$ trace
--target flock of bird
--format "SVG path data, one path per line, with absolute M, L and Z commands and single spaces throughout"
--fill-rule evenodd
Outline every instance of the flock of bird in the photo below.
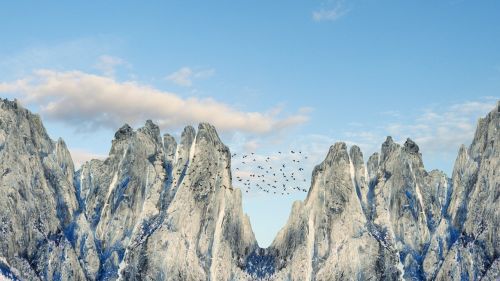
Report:
M 240 154 L 235 153 L 231 155 L 235 172 L 235 179 L 234 184 L 246 192 L 253 191 L 261 191 L 269 194 L 288 195 L 294 191 L 307 192 L 306 186 L 307 180 L 304 176 L 304 172 L 303 163 L 309 158 L 303 154 L 302 151 L 296 151 L 292 150 L 289 152 L 283 152 L 279 151 L 275 154 L 270 156 L 261 156 L 254 153 Z
M 290 195 L 291 192 L 307 192 L 306 186 L 308 181 L 304 176 L 304 172 L 303 163 L 309 158 L 300 151 L 291 150 L 290 152 L 283 152 L 279 151 L 275 154 L 270 156 L 265 156 L 259 155 L 253 152 L 245 154 L 243 153 L 234 153 L 230 155 L 233 168 L 233 172 L 235 176 L 231 183 L 245 192 L 258 191 L 269 194 L 284 195 Z M 189 162 L 180 158 L 176 160 L 179 164 L 174 171 L 174 175 L 173 184 L 181 183 L 183 176 L 195 173 L 205 171 L 208 177 L 201 181 L 194 183 L 194 186 L 208 186 L 209 189 L 213 189 L 217 180 L 222 178 L 221 169 L 216 169 L 217 173 L 213 173 L 211 168 L 224 163 L 229 163 L 223 153 L 219 153 L 220 157 L 218 157 L 216 162 L 198 163 L 190 167 Z M 227 189 L 232 189 L 231 184 L 227 186 L 224 184 L 221 186 Z M 192 159 L 193 163 L 197 163 L 195 154 Z M 226 164 L 225 168 L 227 169 L 231 167 Z M 223 152 L 219 148 L 218 152 Z M 174 156 L 174 154 L 168 156 Z

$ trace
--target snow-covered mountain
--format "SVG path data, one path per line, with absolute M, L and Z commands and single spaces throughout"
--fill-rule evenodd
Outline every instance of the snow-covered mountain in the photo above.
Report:
M 212 125 L 201 123 L 197 130 L 189 126 L 184 129 L 179 143 L 168 134 L 161 137 L 159 128 L 150 121 L 136 131 L 126 124 L 116 132 L 109 155 L 105 160 L 91 160 L 75 172 L 70 153 L 62 140 L 52 141 L 47 134 L 40 119 L 14 101 L 0 100 L 0 280 L 138 280 L 457 280 L 498 280 L 500 276 L 499 250 L 500 186 L 500 103 L 484 118 L 480 120 L 470 148 L 460 147 L 451 180 L 442 171 L 425 171 L 418 145 L 409 139 L 401 146 L 388 137 L 382 145 L 380 153 L 373 154 L 365 164 L 361 150 L 356 146 L 349 147 L 340 142 L 331 146 L 324 161 L 315 167 L 308 195 L 304 202 L 294 202 L 288 221 L 268 249 L 258 248 L 248 217 L 242 212 L 241 191 L 232 186 L 231 155 Z

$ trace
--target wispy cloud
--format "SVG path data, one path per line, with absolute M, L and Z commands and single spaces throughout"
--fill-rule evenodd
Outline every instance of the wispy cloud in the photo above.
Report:
M 108 77 L 115 77 L 116 68 L 120 66 L 124 66 L 128 68 L 132 67 L 129 63 L 123 59 L 118 57 L 107 55 L 101 55 L 98 59 L 98 61 L 95 66 L 96 69 L 100 70 L 103 74 L 104 75 Z
M 104 155 L 98 154 L 82 149 L 77 149 L 79 148 L 71 149 L 70 147 L 70 153 L 76 169 L 79 169 L 84 163 L 93 159 L 98 159 L 102 160 L 106 158 L 108 156 Z
M 380 151 L 381 145 L 388 135 L 392 136 L 396 142 L 403 143 L 408 137 L 412 139 L 418 144 L 428 169 L 439 168 L 450 172 L 459 147 L 463 144 L 469 145 L 473 139 L 478 120 L 492 110 L 499 99 L 498 97 L 485 97 L 475 100 L 458 102 L 447 104 L 435 104 L 403 114 L 395 111 L 380 112 L 380 116 L 386 116 L 376 123 L 360 123 L 356 122 L 347 126 L 345 131 L 339 131 L 332 134 L 315 134 L 299 135 L 289 144 L 274 144 L 263 141 L 256 149 L 253 145 L 255 140 L 243 138 L 232 140 L 236 143 L 241 143 L 240 148 L 236 145 L 230 146 L 238 151 L 247 152 L 253 149 L 273 151 L 299 150 L 309 157 L 304 165 L 306 174 L 310 174 L 312 168 L 324 159 L 330 146 L 336 142 L 343 141 L 349 146 L 356 145 L 360 147 L 366 160 L 374 152 Z
M 102 76 L 78 71 L 37 70 L 30 76 L 10 82 L 0 83 L 0 92 L 13 95 L 25 103 L 38 108 L 38 112 L 45 118 L 62 122 L 83 131 L 98 128 L 108 128 L 115 129 L 126 122 L 132 125 L 137 125 L 147 119 L 151 119 L 157 122 L 162 129 L 178 128 L 188 124 L 194 124 L 200 122 L 210 122 L 223 132 L 231 132 L 238 131 L 255 134 L 273 134 L 281 132 L 285 129 L 305 123 L 309 118 L 309 109 L 300 109 L 295 113 L 284 117 L 281 108 L 272 108 L 266 112 L 251 112 L 238 110 L 230 105 L 210 98 L 183 98 L 174 93 L 162 91 L 135 81 L 120 82 L 111 77 Z
M 382 113 L 391 118 L 373 127 L 369 126 L 353 127 L 343 133 L 343 138 L 349 143 L 357 144 L 362 147 L 365 153 L 371 153 L 380 150 L 380 144 L 384 141 L 386 136 L 390 135 L 397 141 L 402 143 L 408 137 L 414 140 L 419 146 L 425 158 L 441 159 L 443 162 L 447 159 L 455 159 L 459 146 L 463 144 L 468 145 L 472 140 L 477 125 L 478 119 L 484 116 L 495 107 L 495 103 L 500 99 L 497 97 L 484 97 L 477 100 L 459 102 L 448 104 L 434 104 L 421 109 L 415 113 L 407 113 L 403 116 L 398 114 L 390 114 Z
M 0 54 L 0 74 L 4 80 L 10 77 L 18 77 L 30 74 L 34 69 L 47 68 L 60 70 L 65 69 L 86 69 L 92 67 L 95 61 L 100 55 L 108 53 L 111 49 L 115 49 L 123 43 L 120 39 L 107 35 L 109 36 L 99 36 L 79 38 L 63 41 L 47 42 L 31 45 L 28 47 L 17 50 L 13 52 Z
M 392 123 L 386 127 L 388 133 L 402 138 L 406 136 L 410 137 L 416 141 L 422 148 L 431 153 L 440 153 L 452 150 L 454 154 L 461 144 L 470 144 L 475 131 L 478 119 L 493 109 L 497 99 L 482 99 L 484 100 L 468 101 L 443 106 L 443 105 L 430 106 L 424 109 L 422 113 L 416 117 L 414 122 L 408 124 L 398 123 Z
M 187 87 L 191 87 L 193 84 L 193 80 L 209 78 L 215 74 L 215 69 L 211 68 L 203 69 L 193 69 L 189 67 L 183 67 L 178 70 L 168 75 L 166 79 L 180 86 Z
M 380 112 L 381 115 L 389 116 L 390 117 L 397 118 L 401 117 L 401 113 L 397 110 L 388 110 L 386 111 Z
M 356 145 L 360 147 L 366 160 L 374 152 L 380 151 L 381 145 L 388 135 L 392 136 L 396 142 L 403 143 L 408 137 L 412 139 L 418 144 L 423 155 L 424 160 L 430 169 L 437 168 L 450 172 L 461 144 L 469 145 L 473 139 L 478 120 L 492 110 L 499 99 L 498 97 L 484 97 L 476 100 L 459 102 L 447 104 L 436 104 L 427 106 L 413 113 L 409 112 L 402 114 L 395 111 L 381 112 L 380 116 L 386 116 L 378 124 L 368 123 L 353 123 L 344 131 L 337 132 L 332 135 L 324 134 L 317 134 L 299 135 L 288 148 L 300 150 L 309 157 L 305 167 L 313 167 L 324 159 L 330 146 L 336 142 L 343 141 L 349 146 Z M 286 150 L 281 143 L 274 149 Z M 305 170 L 306 174 L 310 172 L 310 168 Z
M 312 12 L 312 19 L 318 22 L 323 21 L 335 21 L 339 19 L 345 15 L 350 11 L 346 6 L 344 1 L 343 0 L 340 0 L 336 1 L 330 1 L 323 5 L 323 7 L 317 10 Z

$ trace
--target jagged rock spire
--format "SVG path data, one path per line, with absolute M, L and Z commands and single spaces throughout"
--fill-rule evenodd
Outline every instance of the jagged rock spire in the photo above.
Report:
M 15 102 L 0 100 L 0 271 L 26 280 L 131 280 L 135 279 L 178 280 L 342 280 L 347 278 L 385 280 L 411 279 L 416 280 L 498 280 L 500 270 L 499 251 L 498 172 L 500 168 L 500 103 L 485 117 L 479 120 L 472 145 L 460 147 L 451 180 L 443 172 L 425 170 L 418 145 L 409 138 L 402 146 L 388 136 L 378 153 L 371 154 L 365 166 L 361 148 L 340 142 L 331 146 L 324 161 L 314 168 L 311 187 L 305 201 L 294 202 L 289 219 L 269 248 L 259 249 L 247 216 L 242 212 L 241 192 L 231 184 L 230 153 L 211 124 L 200 123 L 197 132 L 191 125 L 184 128 L 179 145 L 171 135 L 165 134 L 162 141 L 159 128 L 150 119 L 136 131 L 126 124 L 116 132 L 108 159 L 88 161 L 75 173 L 69 152 L 62 138 L 55 142 L 49 138 L 39 118 Z
M 115 139 L 119 140 L 124 139 L 132 135 L 133 134 L 133 130 L 128 124 L 124 124 L 123 126 L 119 128 L 117 132 L 115 134 Z

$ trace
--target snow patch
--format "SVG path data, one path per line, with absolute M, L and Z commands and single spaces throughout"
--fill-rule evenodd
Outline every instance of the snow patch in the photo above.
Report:
M 192 160 L 195 154 L 196 145 L 196 141 L 197 133 L 195 135 L 189 151 L 189 163 L 192 163 Z
M 410 162 L 409 166 L 410 168 L 410 172 L 412 176 L 415 183 L 416 189 L 415 187 L 416 191 L 417 198 L 419 201 L 422 209 L 422 213 L 424 213 L 425 208 L 423 199 L 420 191 L 420 187 L 417 182 L 415 174 L 413 172 L 412 166 Z M 426 219 L 425 215 L 424 214 L 424 219 Z
M 370 180 L 368 176 L 368 170 L 366 164 L 363 163 L 364 170 L 365 182 L 368 183 L 369 183 Z
M 420 188 L 417 182 L 416 184 L 416 191 L 417 197 L 420 203 L 422 208 L 422 212 L 424 212 L 425 208 L 424 203 L 422 196 L 420 192 Z
M 352 161 L 352 159 L 349 159 L 349 164 L 350 168 L 349 166 L 350 171 L 349 169 L 352 185 L 353 183 L 353 188 L 356 189 L 355 176 L 355 172 L 354 167 Z
M 307 259 L 311 262 L 308 264 L 307 272 L 307 276 L 309 276 L 309 280 L 312 280 L 313 276 L 313 269 L 314 249 L 315 234 L 314 221 L 314 211 L 312 211 L 309 217 L 308 224 L 308 235 L 307 248 L 310 249 L 309 255 L 309 259 Z
M 176 146 L 175 153 L 173 160 L 174 165 L 176 164 L 178 160 L 179 152 L 181 146 L 180 144 Z
M 122 276 L 121 274 L 122 270 L 126 268 L 127 264 L 125 262 L 126 253 L 125 251 L 124 257 L 120 263 L 118 269 L 118 276 L 117 281 L 118 281 L 122 280 Z M 127 248 L 126 252 L 128 250 Z
M 349 171 L 354 192 L 357 193 L 358 188 L 356 184 L 355 173 L 353 162 L 350 156 L 349 157 Z M 359 198 L 356 197 L 356 201 L 358 201 L 361 211 L 363 208 L 361 200 L 364 200 L 362 194 L 360 194 L 361 197 Z M 366 174 L 366 170 L 365 168 L 365 172 Z
M 141 211 L 139 216 L 133 228 L 131 233 L 134 234 L 140 231 L 140 226 L 143 221 L 144 221 L 145 215 L 147 213 L 157 212 L 158 210 L 157 209 L 153 209 L 155 205 L 148 204 L 147 199 L 145 198 L 144 202 L 142 205 Z M 127 263 L 125 262 L 125 258 L 127 255 L 128 251 L 128 247 L 127 246 L 123 255 L 123 259 L 121 261 L 119 265 L 118 272 L 118 279 L 116 280 L 122 280 L 121 271 L 125 268 L 127 267 Z M 148 165 L 146 169 L 145 195 L 146 198 L 147 197 L 149 193 L 149 188 L 150 190 L 149 184 L 150 166 Z M 155 246 L 156 248 L 156 243 Z
M 118 170 L 114 175 L 111 183 L 110 184 L 108 188 L 107 196 L 106 197 L 106 204 L 108 204 L 107 202 L 109 202 L 109 197 L 110 197 L 113 190 L 116 185 L 117 180 L 118 176 Z
M 127 152 L 128 149 L 124 149 L 124 151 L 121 159 L 118 166 L 118 170 L 116 171 L 114 175 L 111 183 L 108 188 L 107 196 L 106 197 L 106 205 L 108 204 L 109 200 L 109 198 L 116 184 L 118 178 L 118 174 L 119 170 L 122 165 L 122 163 L 126 156 Z
M 404 266 L 401 262 L 401 260 L 398 256 L 398 262 L 397 267 L 398 269 L 401 273 L 400 280 L 404 280 L 404 278 L 403 278 L 405 273 Z
M 16 269 L 12 268 L 4 256 L 0 256 L 0 281 L 4 281 L 19 280 L 16 276 L 20 275 L 18 271 Z
M 0 274 L 0 281 L 10 281 L 15 279 L 10 279 L 12 278 L 6 276 L 1 273 Z
M 218 259 L 219 243 L 221 235 L 223 219 L 224 219 L 225 211 L 225 190 L 221 190 L 223 196 L 222 196 L 217 220 L 216 227 L 214 234 L 214 244 L 212 250 L 212 259 L 211 266 L 210 270 L 211 280 L 217 280 L 217 272 L 216 267 L 218 263 L 217 261 Z M 215 256 L 216 260 L 213 260 Z

